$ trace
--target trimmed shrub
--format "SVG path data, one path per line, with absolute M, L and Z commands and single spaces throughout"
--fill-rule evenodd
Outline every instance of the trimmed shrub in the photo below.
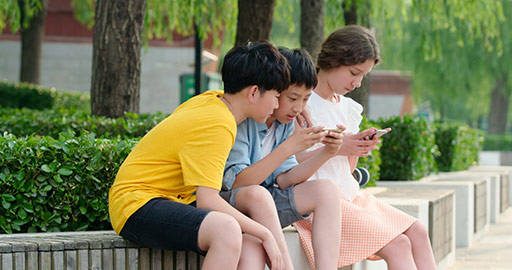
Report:
M 364 167 L 369 171 L 370 175 L 370 180 L 366 187 L 376 186 L 376 182 L 380 177 L 380 173 L 381 157 L 379 149 L 372 151 L 371 155 L 367 157 L 360 157 L 358 163 L 357 167 Z M 373 127 L 380 129 L 380 126 L 373 122 L 369 121 L 364 117 L 362 122 L 360 126 L 360 130 L 362 131 L 367 129 Z
M 4 81 L 0 81 L 0 107 L 19 108 L 44 109 L 53 107 L 54 102 L 54 98 L 52 97 L 51 92 L 39 86 L 26 83 L 19 83 L 15 84 L 6 82 Z
M 91 110 L 90 96 L 88 94 L 84 94 L 80 93 L 51 89 L 51 96 L 55 99 L 54 106 L 51 108 L 54 110 L 67 111 L 72 112 L 76 112 L 80 111 L 85 113 L 90 114 Z
M 472 129 L 465 125 L 449 124 L 438 124 L 436 127 L 435 139 L 440 152 L 440 155 L 436 157 L 437 168 L 441 171 L 456 171 L 465 170 L 478 162 L 478 155 L 482 147 L 483 137 L 483 131 Z
M 485 139 L 483 145 L 483 150 L 486 151 L 512 151 L 512 135 L 506 134 L 485 134 Z
M 102 138 L 109 138 L 113 137 L 130 138 L 140 137 L 144 135 L 156 125 L 163 120 L 166 116 L 160 113 L 154 114 L 126 114 L 124 118 L 113 119 L 104 117 L 92 116 L 88 113 L 83 111 L 78 111 L 74 112 L 63 109 L 59 110 L 47 110 L 41 111 L 26 109 L 0 108 L 0 132 L 6 132 L 11 133 L 17 136 L 29 136 L 33 135 L 48 136 L 57 138 L 61 132 L 72 132 L 76 134 L 89 133 L 93 133 Z
M 0 135 L 0 199 L 2 206 L 0 210 L 0 231 L 4 233 L 27 232 L 98 230 L 111 229 L 108 214 L 108 191 L 122 162 L 138 140 L 97 139 L 90 134 L 77 137 L 70 133 L 61 133 L 57 139 L 49 137 L 31 137 L 17 138 L 13 135 L 9 134 Z
M 90 96 L 84 94 L 59 90 L 58 92 L 55 88 L 48 89 L 37 85 L 26 83 L 12 83 L 5 81 L 0 81 L 0 107 L 13 108 L 26 108 L 40 110 L 53 108 L 54 109 L 64 109 L 68 110 L 90 112 Z
M 384 128 L 392 128 L 391 132 L 385 136 L 380 152 L 382 161 L 380 169 L 380 180 L 417 180 L 436 171 L 435 156 L 439 155 L 438 149 L 435 143 L 435 131 L 433 125 L 421 118 L 413 118 L 406 114 L 402 119 L 398 117 L 377 120 L 377 124 Z

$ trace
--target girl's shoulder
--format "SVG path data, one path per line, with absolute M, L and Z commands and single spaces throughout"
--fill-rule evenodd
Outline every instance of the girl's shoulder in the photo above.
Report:
M 340 103 L 343 102 L 345 106 L 349 109 L 349 112 L 357 114 L 362 114 L 363 110 L 363 106 L 351 98 L 343 96 L 339 96 L 340 100 Z

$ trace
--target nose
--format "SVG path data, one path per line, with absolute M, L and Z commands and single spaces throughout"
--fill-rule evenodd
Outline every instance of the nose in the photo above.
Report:
M 301 111 L 302 107 L 302 102 L 297 102 L 293 105 L 292 109 L 294 113 L 297 113 Z
M 276 99 L 274 107 L 274 109 L 277 109 L 279 106 L 279 99 Z
M 353 84 L 354 88 L 358 88 L 362 85 L 361 84 L 363 77 L 360 77 L 353 81 L 352 86 Z

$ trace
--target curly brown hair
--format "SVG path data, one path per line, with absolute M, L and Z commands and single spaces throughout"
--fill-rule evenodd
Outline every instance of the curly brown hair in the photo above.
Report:
M 318 56 L 317 65 L 319 69 L 328 70 L 336 68 L 340 66 L 350 66 L 363 63 L 369 60 L 374 60 L 376 65 L 380 60 L 380 53 L 379 46 L 375 38 L 367 28 L 356 25 L 350 25 L 338 29 L 331 33 L 321 46 L 321 50 Z

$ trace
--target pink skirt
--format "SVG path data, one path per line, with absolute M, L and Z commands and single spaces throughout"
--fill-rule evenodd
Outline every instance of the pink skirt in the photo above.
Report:
M 417 219 L 379 200 L 372 195 L 367 193 L 361 192 L 362 194 L 351 201 L 342 200 L 341 213 L 341 240 L 338 267 L 341 267 L 355 263 L 364 259 L 377 260 L 382 259 L 374 254 L 389 243 L 393 239 L 408 229 Z M 312 228 L 313 214 L 307 219 L 293 223 L 293 225 L 299 233 L 301 243 L 304 249 L 312 269 L 315 269 L 314 256 L 312 241 Z

